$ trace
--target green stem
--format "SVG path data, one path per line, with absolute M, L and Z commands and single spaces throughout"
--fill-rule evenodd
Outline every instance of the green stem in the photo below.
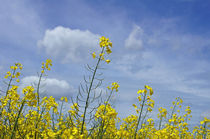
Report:
M 63 105 L 63 100 L 62 102 L 60 112 L 59 118 L 59 122 L 60 124 L 61 117 Z M 58 131 L 60 129 L 60 125 L 59 123 Z M 59 139 L 59 134 L 57 138 Z
M 84 110 L 82 124 L 81 130 L 81 134 L 83 134 L 85 120 L 88 106 L 89 105 L 89 101 L 90 93 L 92 88 L 93 82 L 95 78 L 96 72 L 98 68 L 99 64 L 101 60 L 101 56 L 100 56 L 97 63 L 95 68 L 94 71 L 91 81 L 87 94 L 88 94 L 86 100 L 85 109 Z M 102 54 L 104 50 L 104 49 L 104 46 L 101 52 Z
M 53 131 L 55 131 L 55 127 L 54 118 L 54 112 L 52 108 L 52 121 L 53 127 Z
M 177 107 L 178 100 L 178 98 L 173 108 L 171 115 L 171 119 L 172 119 L 173 115 L 175 111 L 176 105 Z M 171 135 L 173 131 L 173 128 L 170 132 L 169 130 L 170 134 Z M 169 127 L 171 126 L 171 121 L 169 124 Z M 174 126 L 174 123 L 173 124 Z M 169 128 L 169 129 L 170 129 L 171 128 Z
M 101 139 L 103 138 L 104 131 L 105 121 L 103 120 L 101 120 L 100 126 L 101 124 L 100 128 L 101 127 L 99 130 L 98 135 L 100 138 Z M 105 115 L 106 109 L 106 107 L 112 95 L 113 91 L 114 90 L 112 90 L 109 96 L 106 101 L 105 106 L 103 113 L 103 115 Z
M 15 71 L 17 70 L 14 69 L 9 82 L 6 93 L 6 97 L 7 97 L 9 90 L 9 89 L 11 85 L 12 80 L 13 78 L 11 77 L 15 75 Z M 9 99 L 8 113 L 12 112 L 11 111 L 10 109 L 11 103 L 11 99 Z M 11 129 L 10 119 L 9 121 L 9 125 L 10 129 Z M 5 119 L 5 126 L 6 124 L 6 123 L 8 119 Z
M 19 118 L 22 110 L 24 106 L 25 101 L 24 99 L 20 109 L 17 117 L 13 128 L 12 134 L 10 138 L 11 139 L 15 138 L 14 137 L 16 128 L 18 121 Z
M 141 129 L 142 127 L 142 126 L 147 115 L 148 111 L 149 110 L 147 110 L 142 120 L 141 125 Z
M 40 74 L 39 79 L 37 87 L 38 101 L 38 107 L 40 104 L 40 93 L 39 92 L 41 81 L 43 74 L 41 71 L 41 76 Z M 38 112 L 39 112 L 39 111 L 38 110 Z
M 163 117 L 161 115 L 159 125 L 158 131 L 159 129 L 160 131 L 162 120 Z
M 205 122 L 204 125 L 203 138 L 204 139 L 206 139 L 206 134 L 207 136 L 206 130 L 206 126 L 207 122 Z
M 13 70 L 13 72 L 9 81 L 8 88 L 7 86 L 6 97 L 8 94 L 9 89 L 11 85 L 11 83 L 13 78 L 12 77 L 15 73 L 16 70 Z
M 144 96 L 143 101 L 141 106 L 141 110 L 139 116 L 137 123 L 136 130 L 135 131 L 134 138 L 136 139 L 136 135 L 138 130 L 138 128 L 141 118 L 144 106 L 144 105 L 146 98 L 146 93 L 144 93 Z
M 38 125 L 42 117 L 43 112 L 44 114 L 45 109 L 42 109 L 40 116 L 39 117 L 39 113 L 38 112 L 37 121 L 35 125 L 35 129 L 39 128 L 38 127 Z M 36 139 L 37 135 L 37 131 L 35 131 L 35 139 Z
M 37 113 L 39 114 L 40 98 L 40 94 L 39 96 L 40 93 L 39 92 L 41 81 L 43 75 L 42 71 L 41 74 L 40 74 L 38 83 L 37 88 L 37 93 L 38 97 L 37 95 L 38 100 Z M 37 133 L 36 131 L 35 135 L 35 139 L 36 139 Z M 38 117 L 35 119 L 38 120 Z M 37 128 L 37 124 L 35 127 Z

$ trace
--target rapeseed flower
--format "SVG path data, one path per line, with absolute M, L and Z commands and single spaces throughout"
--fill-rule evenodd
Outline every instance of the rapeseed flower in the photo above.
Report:
M 172 102 L 172 107 L 168 110 L 162 107 L 158 109 L 159 113 L 157 115 L 159 119 L 158 123 L 148 115 L 154 110 L 155 101 L 152 99 L 153 91 L 152 87 L 145 85 L 144 88 L 137 91 L 138 97 L 137 95 L 138 104 L 132 104 L 137 114 L 133 115 L 131 114 L 123 119 L 120 119 L 117 112 L 110 103 L 110 99 L 114 91 L 118 92 L 119 85 L 117 82 L 113 82 L 110 86 L 107 87 L 110 92 L 107 99 L 101 99 L 102 103 L 93 109 L 92 113 L 90 114 L 90 118 L 92 118 L 92 122 L 88 123 L 85 118 L 85 114 L 80 111 L 84 109 L 84 106 L 79 103 L 69 102 L 72 104 L 66 115 L 62 112 L 63 103 L 68 102 L 67 97 L 61 97 L 61 108 L 55 98 L 51 96 L 40 97 L 40 104 L 38 105 L 37 103 L 39 99 L 38 89 L 33 86 L 25 86 L 22 90 L 16 85 L 20 80 L 19 78 L 21 74 L 19 71 L 24 67 L 19 63 L 15 63 L 15 65 L 10 67 L 10 71 L 6 73 L 5 77 L 8 81 L 8 86 L 6 92 L 6 96 L 2 95 L 0 99 L 0 138 L 53 138 L 67 138 L 71 139 L 78 138 L 84 139 L 89 138 L 111 138 L 115 139 L 124 138 L 133 138 L 176 139 L 181 138 L 185 139 L 204 138 L 210 138 L 210 120 L 206 116 L 200 123 L 200 125 L 194 127 L 192 133 L 189 129 L 190 124 L 188 122 L 192 116 L 190 106 L 187 106 L 184 111 L 182 108 L 183 99 L 179 98 Z M 106 58 L 106 54 L 111 54 L 111 50 L 112 44 L 108 38 L 102 36 L 100 39 L 100 46 L 102 50 L 97 61 L 103 60 L 109 64 L 110 60 Z M 50 66 L 52 66 L 52 61 L 49 59 L 42 63 L 42 73 L 45 73 L 46 70 L 50 70 Z M 22 91 L 23 95 L 22 98 L 18 91 Z M 92 55 L 94 59 L 96 56 L 95 51 Z M 88 107 L 90 100 L 86 101 Z M 14 78 L 17 82 L 13 82 Z

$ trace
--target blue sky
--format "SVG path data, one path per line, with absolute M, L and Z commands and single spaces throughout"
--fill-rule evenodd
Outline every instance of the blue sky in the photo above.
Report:
M 127 116 L 128 112 L 133 113 L 132 104 L 137 101 L 137 90 L 142 88 L 146 85 L 150 85 L 154 90 L 154 98 L 156 102 L 154 113 L 155 116 L 158 107 L 162 106 L 168 108 L 170 103 L 178 96 L 184 99 L 184 106 L 188 105 L 192 107 L 192 124 L 197 124 L 202 117 L 210 115 L 210 37 L 210 1 L 206 0 L 134 0 L 130 1 L 122 0 L 108 0 L 104 1 L 100 0 L 25 0 L 10 0 L 6 1 L 1 1 L 0 10 L 0 64 L 1 78 L 13 62 L 20 62 L 24 65 L 24 69 L 20 85 L 23 86 L 31 82 L 36 80 L 36 73 L 40 70 L 41 62 L 48 58 L 53 59 L 53 66 L 46 81 L 45 89 L 47 94 L 55 96 L 57 98 L 63 95 L 70 96 L 74 95 L 77 91 L 78 85 L 83 79 L 83 75 L 87 73 L 84 69 L 84 64 L 94 64 L 94 60 L 91 59 L 90 53 L 98 49 L 98 38 L 103 35 L 110 38 L 113 43 L 113 52 L 110 57 L 112 63 L 104 66 L 104 88 L 112 82 L 117 82 L 121 85 L 119 91 L 116 95 L 116 109 L 121 117 Z

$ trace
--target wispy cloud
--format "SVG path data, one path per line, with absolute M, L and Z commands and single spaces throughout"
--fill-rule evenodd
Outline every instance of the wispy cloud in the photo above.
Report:
M 207 97 L 210 97 L 209 91 L 210 89 L 207 85 L 206 79 L 201 78 L 197 78 L 189 79 L 189 77 L 209 71 L 206 67 L 210 67 L 209 63 L 205 60 L 201 60 L 197 59 L 202 54 L 202 50 L 210 45 L 210 41 L 206 38 L 194 35 L 184 34 L 174 31 L 176 29 L 174 28 L 169 29 L 170 25 L 167 24 L 167 27 L 158 28 L 151 33 L 147 30 L 143 30 L 140 26 L 136 26 L 130 34 L 127 39 L 130 39 L 130 35 L 131 37 L 135 31 L 141 28 L 141 37 L 137 38 L 136 41 L 144 42 L 143 49 L 138 51 L 127 53 L 122 54 L 118 60 L 114 65 L 115 68 L 122 72 L 123 77 L 124 75 L 137 80 L 140 79 L 146 82 L 149 82 L 158 86 L 163 89 L 164 88 L 170 90 Z M 137 46 L 133 43 L 132 46 L 128 47 L 125 41 L 125 47 L 131 49 Z
M 132 31 L 129 35 L 127 39 L 125 41 L 125 48 L 132 49 L 136 49 L 134 50 L 138 49 L 142 49 L 143 45 L 144 45 L 143 42 L 143 31 L 140 26 L 135 25 Z

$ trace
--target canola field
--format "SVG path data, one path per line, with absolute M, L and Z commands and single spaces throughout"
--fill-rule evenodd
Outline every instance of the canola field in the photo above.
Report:
M 138 102 L 137 104 L 133 104 L 130 109 L 135 109 L 136 114 L 132 114 L 125 118 L 119 118 L 117 112 L 113 107 L 110 102 L 113 96 L 118 93 L 119 83 L 114 82 L 107 87 L 108 96 L 105 98 L 95 91 L 102 83 L 102 79 L 99 78 L 98 72 L 100 69 L 100 65 L 107 64 L 111 62 L 108 58 L 112 51 L 112 43 L 107 37 L 101 37 L 99 43 L 100 53 L 93 52 L 92 57 L 95 61 L 95 67 L 87 66 L 87 69 L 90 73 L 89 79 L 85 79 L 85 84 L 81 85 L 76 98 L 68 98 L 64 96 L 60 98 L 61 103 L 60 106 L 52 96 L 48 97 L 41 97 L 40 86 L 42 80 L 50 69 L 52 65 L 52 61 L 49 59 L 42 63 L 41 70 L 39 74 L 39 80 L 36 86 L 26 86 L 21 90 L 16 84 L 20 82 L 23 69 L 23 65 L 20 63 L 15 63 L 5 75 L 4 79 L 7 86 L 8 87 L 1 91 L 0 106 L 0 138 L 3 139 L 87 139 L 153 139 L 210 139 L 210 119 L 205 118 L 201 121 L 199 126 L 194 127 L 192 131 L 189 128 L 189 123 L 191 116 L 191 109 L 188 105 L 185 109 L 182 106 L 183 101 L 179 96 L 171 104 L 170 110 L 162 107 L 158 109 L 159 112 L 157 116 L 158 122 L 148 116 L 152 113 L 155 103 L 152 97 L 155 92 L 153 90 L 151 86 L 146 85 L 139 89 L 136 95 Z M 62 108 L 66 102 L 72 104 L 67 113 L 65 115 Z M 184 111 L 182 115 L 180 111 Z

